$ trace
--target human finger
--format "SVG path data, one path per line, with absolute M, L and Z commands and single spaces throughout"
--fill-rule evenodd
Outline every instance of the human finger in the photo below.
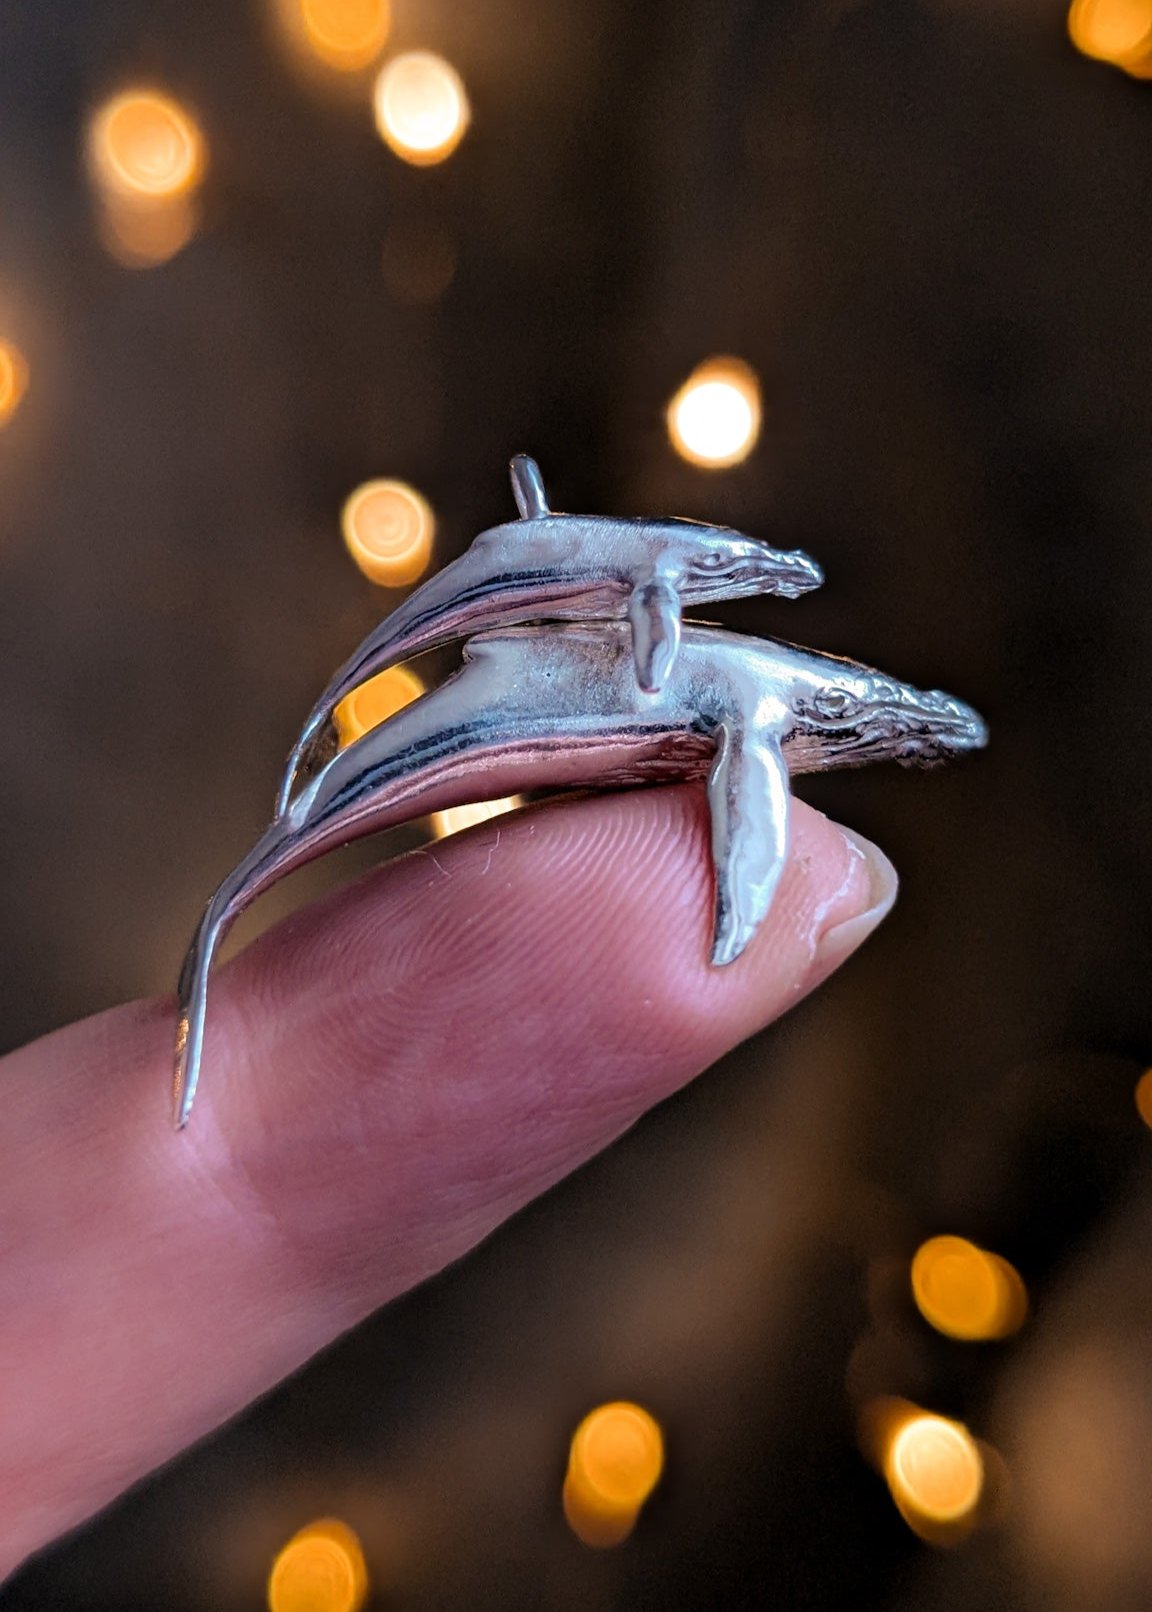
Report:
M 174 1009 L 168 999 L 129 1005 L 60 1031 L 0 1062 L 6 1117 L 0 1144 L 0 1487 L 0 1576 L 45 1541 L 91 1514 L 135 1479 L 220 1423 L 373 1309 L 464 1253 L 507 1216 L 616 1137 L 640 1115 L 809 991 L 867 935 L 892 904 L 896 877 L 882 854 L 806 807 L 794 803 L 791 855 L 770 915 L 741 960 L 725 969 L 709 966 L 712 877 L 703 793 L 685 786 L 547 805 L 404 858 L 276 926 L 221 972 L 215 984 L 205 1054 L 205 1087 L 189 1131 L 176 1135 L 166 1120 Z

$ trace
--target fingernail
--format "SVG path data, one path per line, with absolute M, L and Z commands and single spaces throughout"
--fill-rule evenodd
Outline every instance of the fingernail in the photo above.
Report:
M 894 905 L 899 883 L 897 872 L 888 857 L 874 844 L 854 831 L 837 825 L 854 852 L 863 860 L 870 884 L 869 903 L 866 909 L 832 926 L 820 936 L 813 958 L 813 971 L 824 976 L 840 965 L 876 928 Z

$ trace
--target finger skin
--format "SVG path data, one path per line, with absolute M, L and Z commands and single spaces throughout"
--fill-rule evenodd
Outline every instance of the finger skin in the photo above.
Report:
M 642 1113 L 789 1006 L 838 962 L 844 944 L 820 940 L 875 902 L 867 862 L 835 825 L 797 803 L 789 862 L 771 916 L 743 958 L 723 970 L 708 966 L 713 887 L 703 793 L 688 785 L 547 806 L 404 858 L 277 926 L 221 971 L 213 989 L 202 1094 L 188 1131 L 176 1135 L 167 1122 L 174 1010 L 170 999 L 132 1004 L 62 1030 L 0 1061 L 0 1360 L 0 1578 L 36 1547 L 93 1513 L 143 1473 L 220 1423 L 376 1307 L 464 1253 L 508 1215 L 616 1137 Z

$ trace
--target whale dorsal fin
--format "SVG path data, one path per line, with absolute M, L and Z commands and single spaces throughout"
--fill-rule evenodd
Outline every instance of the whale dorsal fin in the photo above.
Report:
M 678 591 L 668 579 L 655 577 L 637 585 L 630 596 L 628 611 L 633 637 L 633 648 L 638 681 L 644 693 L 659 693 L 675 663 L 681 636 L 681 599 Z
M 777 741 L 772 735 L 744 730 L 739 714 L 722 722 L 717 731 L 717 753 L 708 781 L 712 849 L 715 872 L 715 918 L 712 957 L 713 965 L 728 964 L 740 956 L 768 911 L 785 863 L 788 848 L 790 799 L 787 768 Z
M 545 516 L 550 513 L 541 473 L 538 465 L 534 459 L 526 455 L 515 455 L 510 462 L 510 474 L 513 493 L 521 519 L 530 519 Z

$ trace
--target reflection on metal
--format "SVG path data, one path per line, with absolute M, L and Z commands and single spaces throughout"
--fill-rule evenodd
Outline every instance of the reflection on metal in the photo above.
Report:
M 293 1536 L 277 1555 L 268 1579 L 267 1594 L 269 1612 L 358 1612 L 366 1597 L 368 1589 L 368 1574 L 360 1542 L 353 1530 L 337 1519 L 322 1519 L 311 1524 Z
M 754 371 L 743 361 L 733 358 L 714 358 L 701 365 L 678 391 L 667 408 L 668 433 L 676 451 L 689 462 L 706 468 L 723 469 L 747 459 L 759 436 L 762 409 L 759 381 Z
M 470 121 L 470 108 L 464 86 L 456 70 L 442 58 L 428 51 L 414 51 L 393 58 L 381 71 L 374 90 L 374 108 L 377 130 L 393 152 L 414 166 L 429 166 L 444 161 L 458 146 Z
M 576 620 L 628 617 L 633 627 L 637 677 L 646 691 L 657 692 L 674 661 L 682 607 L 766 593 L 794 599 L 822 583 L 821 569 L 803 552 L 778 550 L 734 530 L 676 518 L 651 520 L 565 514 L 550 510 L 538 465 L 522 454 L 510 464 L 513 492 L 521 518 L 481 532 L 464 554 L 429 579 L 382 622 L 337 672 L 311 711 L 289 758 L 277 800 L 277 813 L 286 811 L 301 770 L 307 770 L 315 754 L 331 751 L 330 714 L 354 686 L 385 666 L 489 628 L 543 619 Z M 345 511 L 345 536 L 354 552 L 349 513 L 358 493 Z M 406 528 L 394 541 L 407 554 Z M 386 528 L 375 545 L 394 540 Z M 366 551 L 366 537 L 355 541 Z
M 446 807 L 535 790 L 617 786 L 707 775 L 716 892 L 711 962 L 726 965 L 739 958 L 769 910 L 788 853 L 789 774 L 888 759 L 926 765 L 985 743 L 984 724 L 971 708 L 938 691 L 924 693 L 854 662 L 709 628 L 687 626 L 672 673 L 659 694 L 647 694 L 637 685 L 630 630 L 620 621 L 508 628 L 468 640 L 459 672 L 333 757 L 297 795 L 215 893 L 196 933 L 180 976 L 174 1119 L 182 1126 L 190 1113 L 199 1072 L 209 976 L 215 951 L 238 913 L 287 872 L 354 838 Z
M 664 1444 L 660 1426 L 647 1410 L 633 1403 L 621 1401 L 599 1406 L 583 1419 L 572 1439 L 562 1495 L 565 1516 L 574 1533 L 587 1545 L 602 1549 L 622 1543 L 632 1531 L 642 1508 L 661 1478 L 664 1462 Z
M 1021 1278 L 1009 1262 L 961 1237 L 939 1236 L 928 1240 L 917 1250 L 911 1265 L 911 1286 L 916 1305 L 929 1324 L 946 1335 L 961 1341 L 991 1341 L 1005 1338 L 1019 1329 L 1027 1315 L 1027 1294 Z

